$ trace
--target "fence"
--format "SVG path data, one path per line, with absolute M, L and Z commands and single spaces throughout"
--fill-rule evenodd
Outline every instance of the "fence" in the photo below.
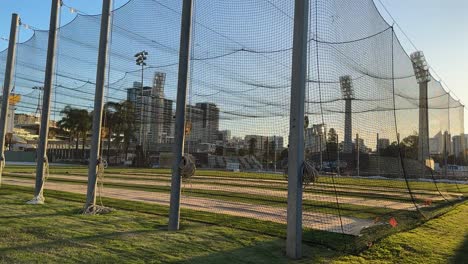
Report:
M 303 147 L 305 162 L 318 171 L 319 177 L 304 177 L 302 208 L 302 225 L 305 242 L 320 243 L 333 247 L 355 250 L 395 230 L 413 225 L 446 211 L 468 192 L 465 153 L 464 106 L 435 79 L 424 66 L 424 57 L 419 53 L 408 55 L 401 45 L 392 26 L 383 19 L 373 1 L 315 0 L 309 2 L 307 46 L 307 70 L 304 104 L 305 119 Z M 271 0 L 247 1 L 195 0 L 193 6 L 190 61 L 185 123 L 185 152 L 197 165 L 196 175 L 184 180 L 181 202 L 182 219 L 199 220 L 282 236 L 286 234 L 288 179 L 288 150 L 292 148 L 289 143 L 294 16 L 294 2 Z M 160 0 L 132 0 L 112 12 L 111 33 L 109 38 L 101 153 L 111 167 L 106 173 L 105 186 L 110 189 L 125 189 L 128 193 L 162 205 L 169 205 L 171 168 L 174 162 L 175 124 L 182 1 Z M 101 15 L 90 15 L 65 5 L 60 9 L 77 11 L 76 18 L 58 29 L 49 139 L 49 158 L 57 162 L 88 162 L 92 120 Z M 35 149 L 36 145 L 46 61 L 48 31 L 35 29 L 31 38 L 18 44 L 13 93 L 22 97 L 14 106 L 15 128 L 13 134 L 28 135 L 22 147 Z M 86 183 L 84 169 L 73 176 L 55 173 L 52 165 L 51 183 L 66 185 L 64 180 Z M 6 49 L 0 55 L 0 73 L 5 71 Z M 123 165 L 150 169 L 120 169 Z M 333 244 L 339 236 L 343 244 Z M 29 184 L 32 179 L 24 179 L 24 184 Z

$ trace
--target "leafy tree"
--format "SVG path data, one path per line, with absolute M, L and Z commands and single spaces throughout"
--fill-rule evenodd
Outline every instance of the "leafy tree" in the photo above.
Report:
M 249 141 L 249 154 L 253 156 L 253 154 L 254 156 L 256 151 L 257 145 L 257 139 L 255 138 L 251 138 Z
M 326 148 L 328 152 L 333 153 L 337 152 L 338 148 L 337 138 L 338 138 L 337 134 L 334 128 L 330 128 L 329 132 L 328 132 L 326 144 Z
M 91 129 L 92 123 L 92 117 L 90 113 L 87 110 L 83 109 L 77 109 L 77 116 L 78 120 L 77 125 L 77 130 L 82 140 L 82 156 L 84 159 L 85 153 L 85 145 L 88 134 L 88 133 Z
M 127 159 L 128 150 L 131 142 L 135 139 L 136 124 L 135 121 L 135 112 L 133 104 L 129 101 L 123 101 L 119 103 L 111 102 L 108 103 L 108 114 L 110 114 L 110 119 L 107 121 L 109 122 L 107 126 L 111 128 L 112 132 L 109 133 L 111 138 L 113 138 L 113 141 L 119 150 L 122 145 L 125 155 L 125 159 Z
M 68 134 L 70 143 L 75 140 L 75 150 L 78 150 L 79 142 L 78 122 L 78 118 L 77 109 L 71 107 L 71 106 L 67 105 L 61 112 L 63 116 L 62 118 L 57 124 L 60 129 L 67 134 Z
M 239 149 L 238 152 L 239 157 L 240 156 L 244 156 L 248 154 L 250 152 L 248 150 L 244 149 Z

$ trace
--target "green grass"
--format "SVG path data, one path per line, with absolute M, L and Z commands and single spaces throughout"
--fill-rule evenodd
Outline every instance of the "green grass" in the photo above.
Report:
M 77 262 L 92 263 L 260 263 L 288 263 L 284 253 L 285 242 L 281 237 L 268 235 L 268 229 L 285 229 L 284 225 L 226 216 L 224 221 L 213 225 L 200 220 L 210 220 L 212 214 L 183 210 L 182 230 L 178 232 L 169 232 L 165 230 L 167 223 L 167 208 L 161 206 L 110 199 L 104 199 L 104 203 L 119 209 L 109 214 L 98 216 L 85 216 L 77 214 L 84 202 L 84 196 L 69 193 L 48 191 L 46 204 L 42 206 L 34 206 L 23 204 L 33 195 L 30 188 L 3 186 L 0 191 L 0 263 L 73 263 Z M 370 249 L 355 255 L 339 250 L 341 244 L 346 244 L 351 237 L 318 231 L 312 235 L 329 241 L 323 241 L 337 246 L 332 248 L 312 243 L 304 245 L 304 259 L 290 263 L 446 263 L 461 263 L 468 258 L 468 203 L 463 203 L 448 213 L 426 223 L 415 229 L 394 234 L 375 243 Z M 229 227 L 232 223 L 243 222 L 245 226 L 250 225 L 259 232 L 253 232 L 246 229 Z
M 427 222 L 418 228 L 405 232 L 395 234 L 384 239 L 375 244 L 368 250 L 362 253 L 358 256 L 342 256 L 335 263 L 436 263 L 468 263 L 468 204 L 466 203 L 440 217 Z

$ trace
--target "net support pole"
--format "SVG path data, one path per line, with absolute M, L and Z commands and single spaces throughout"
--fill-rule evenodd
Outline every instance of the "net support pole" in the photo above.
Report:
M 340 171 L 341 167 L 340 166 L 341 162 L 340 161 L 340 147 L 339 140 L 339 136 L 337 133 L 336 138 L 337 154 L 337 168 L 336 166 L 337 172 L 337 176 L 340 176 L 341 172 Z
M 356 134 L 356 151 L 357 167 L 356 165 L 357 172 L 357 176 L 360 176 L 360 147 L 359 138 L 359 134 Z
M 5 139 L 7 127 L 7 119 L 9 108 L 9 102 L 10 92 L 12 88 L 14 71 L 15 67 L 16 59 L 16 45 L 18 32 L 19 18 L 17 14 L 13 13 L 11 23 L 8 49 L 7 60 L 5 72 L 3 89 L 0 120 L 0 160 L 1 164 L 0 169 L 0 185 L 1 183 L 1 178 L 3 171 L 3 167 L 5 163 L 5 157 L 4 153 L 5 147 Z
M 170 204 L 169 219 L 168 230 L 175 231 L 179 229 L 180 219 L 180 207 L 181 185 L 181 176 L 179 166 L 184 152 L 185 130 L 185 122 L 186 102 L 187 92 L 190 55 L 192 20 L 192 0 L 183 0 L 181 23 L 179 62 L 178 81 L 176 108 L 175 133 L 175 143 L 173 149 L 173 153 L 174 157 L 173 161 L 171 185 Z
M 446 179 L 448 175 L 448 163 L 449 145 L 448 147 L 449 141 L 449 134 L 446 130 L 444 133 L 443 144 L 443 156 L 444 166 L 443 175 Z
M 309 0 L 295 0 L 292 64 L 291 91 L 290 120 L 289 150 L 288 159 L 288 186 L 287 219 L 287 230 L 286 253 L 289 258 L 298 259 L 302 257 L 302 168 L 304 161 L 304 119 L 305 94 L 307 71 L 307 46 L 309 14 Z
M 37 153 L 36 182 L 35 180 L 35 194 L 34 192 L 35 199 L 41 198 L 43 190 L 44 184 L 45 165 L 49 130 L 50 108 L 51 94 L 53 87 L 55 69 L 57 40 L 57 34 L 59 23 L 61 0 L 52 0 L 48 41 L 48 47 L 47 51 L 45 75 L 43 91 L 42 106 L 39 141 Z
M 380 141 L 379 134 L 378 132 L 376 135 L 377 144 L 376 145 L 377 159 L 378 171 L 378 175 L 376 176 L 380 176 L 380 170 L 381 172 L 380 165 L 380 149 L 381 147 L 379 141 Z
M 104 92 L 106 76 L 106 72 L 108 57 L 108 47 L 110 31 L 110 25 L 112 0 L 103 0 L 100 35 L 98 60 L 97 62 L 95 94 L 92 129 L 92 136 L 88 174 L 88 179 L 87 194 L 85 210 L 88 210 L 94 206 L 96 202 L 96 191 L 98 166 L 101 161 L 100 152 L 100 148 L 103 110 L 104 106 Z

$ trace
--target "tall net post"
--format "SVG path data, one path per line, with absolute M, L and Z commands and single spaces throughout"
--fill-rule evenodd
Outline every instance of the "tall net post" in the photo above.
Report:
M 43 191 L 44 187 L 46 169 L 48 165 L 46 155 L 49 131 L 50 108 L 51 94 L 53 88 L 54 82 L 55 65 L 56 61 L 57 34 L 60 18 L 60 12 L 61 0 L 52 0 L 49 34 L 48 41 L 47 58 L 44 83 L 43 94 L 42 108 L 39 141 L 37 153 L 36 179 L 34 197 L 29 203 L 34 204 L 40 204 L 44 203 Z
M 307 46 L 309 15 L 309 0 L 295 0 L 293 45 L 292 58 L 291 95 L 290 116 L 290 127 L 289 144 L 288 167 L 288 189 L 287 222 L 287 240 L 286 251 L 289 258 L 297 259 L 302 256 L 302 194 L 302 169 L 304 161 L 304 140 L 305 92 L 307 73 Z
M 1 183 L 1 178 L 5 162 L 4 147 L 5 149 L 5 140 L 7 124 L 7 117 L 9 109 L 9 105 L 10 93 L 12 87 L 14 71 L 15 67 L 16 47 L 16 43 L 18 30 L 17 29 L 19 22 L 19 16 L 16 14 L 12 14 L 9 42 L 8 48 L 7 61 L 5 72 L 2 100 L 0 122 L 0 174 L 0 185 Z
M 102 125 L 104 102 L 103 103 L 104 93 L 108 55 L 108 46 L 110 31 L 110 25 L 112 0 L 104 0 L 102 9 L 101 26 L 99 48 L 96 77 L 96 87 L 95 94 L 92 130 L 92 137 L 88 174 L 87 200 L 86 201 L 85 210 L 91 213 L 95 212 L 96 198 L 96 191 L 98 167 L 102 161 L 102 157 L 100 156 Z
M 184 0 L 182 9 L 180 41 L 178 82 L 176 108 L 175 133 L 175 142 L 173 152 L 174 156 L 172 172 L 170 202 L 169 221 L 169 230 L 174 231 L 179 229 L 180 215 L 181 176 L 180 165 L 184 151 L 185 131 L 185 118 L 188 78 L 190 54 L 192 11 L 192 0 Z

